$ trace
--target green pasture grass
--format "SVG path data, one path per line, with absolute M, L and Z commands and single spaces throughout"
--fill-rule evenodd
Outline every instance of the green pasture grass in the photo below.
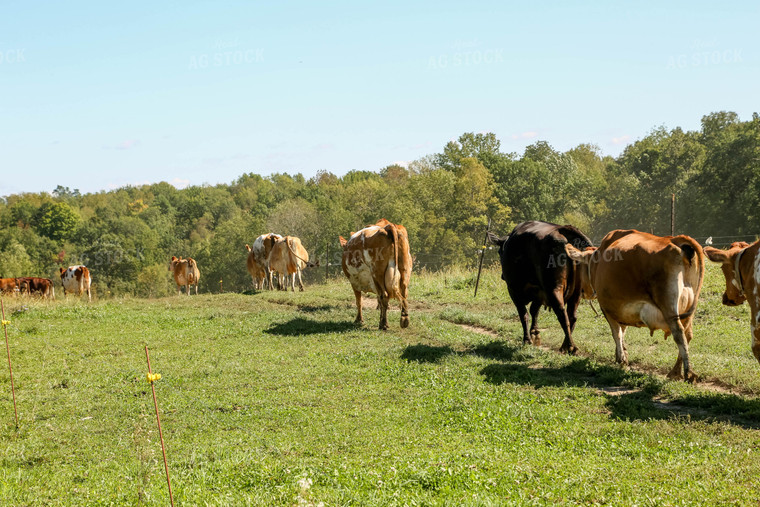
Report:
M 607 324 L 583 304 L 574 338 L 582 353 L 575 357 L 556 353 L 563 336 L 554 316 L 543 309 L 540 318 L 544 347 L 521 346 L 521 328 L 497 268 L 484 271 L 477 298 L 473 298 L 475 273 L 456 270 L 413 277 L 409 328 L 400 330 L 397 306 L 390 312 L 390 331 L 377 331 L 379 315 L 373 302 L 365 310 L 363 326 L 354 326 L 354 298 L 347 281 L 339 279 L 297 293 L 273 292 L 104 300 L 88 303 L 74 299 L 52 301 L 5 299 L 19 413 L 19 429 L 15 430 L 7 364 L 0 371 L 0 505 L 167 505 L 168 498 L 144 350 L 149 345 L 153 370 L 163 375 L 156 386 L 176 504 L 186 505 L 755 505 L 760 497 L 757 489 L 760 368 L 749 350 L 749 309 L 720 306 L 723 281 L 719 270 L 709 265 L 691 347 L 693 366 L 704 382 L 694 385 L 664 380 L 678 352 L 673 342 L 634 328 L 626 334 L 632 367 L 626 370 L 614 364 L 614 346 Z

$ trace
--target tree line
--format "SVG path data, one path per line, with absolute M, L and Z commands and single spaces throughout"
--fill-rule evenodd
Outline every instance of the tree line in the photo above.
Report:
M 383 217 L 407 227 L 416 269 L 436 270 L 452 265 L 475 266 L 489 218 L 496 233 L 507 234 L 516 223 L 531 219 L 576 225 L 597 243 L 608 230 L 631 227 L 661 235 L 670 234 L 671 194 L 675 195 L 676 233 L 690 234 L 702 243 L 709 236 L 717 246 L 738 239 L 753 241 L 760 231 L 760 115 L 743 122 L 734 112 L 718 112 L 703 116 L 700 131 L 655 127 L 647 136 L 627 146 L 619 157 L 603 156 L 597 145 L 582 144 L 562 153 L 543 140 L 526 147 L 522 154 L 501 152 L 500 142 L 493 133 L 465 133 L 440 151 L 410 163 L 407 167 L 392 165 L 377 171 L 354 170 L 340 177 L 324 170 L 308 180 L 300 174 L 244 174 L 229 184 L 194 186 L 180 190 L 165 182 L 86 194 L 59 185 L 53 192 L 13 194 L 0 199 L 0 276 L 56 276 L 59 267 L 81 263 L 90 267 L 99 296 L 116 295 L 161 296 L 174 292 L 167 266 L 172 255 L 195 258 L 201 270 L 202 291 L 230 290 L 240 291 L 252 288 L 245 266 L 246 244 L 268 231 L 300 237 L 311 256 L 330 262 L 334 276 L 340 271 L 338 239 Z

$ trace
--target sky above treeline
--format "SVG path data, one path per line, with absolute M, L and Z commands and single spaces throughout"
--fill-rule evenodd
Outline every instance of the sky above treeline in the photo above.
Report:
M 93 192 L 166 180 L 178 187 L 231 182 L 243 173 L 301 173 L 308 178 L 325 169 L 340 176 L 353 169 L 376 171 L 392 163 L 406 163 L 437 151 L 464 132 L 493 132 L 502 143 L 502 151 L 521 154 L 526 146 L 543 139 L 562 152 L 584 142 L 598 145 L 602 153 L 614 156 L 655 127 L 699 129 L 702 115 L 721 110 L 735 111 L 745 121 L 757 110 L 760 79 L 760 2 L 660 2 L 397 2 L 203 2 L 157 3 L 137 1 L 124 3 L 10 2 L 0 17 L 0 194 L 51 191 L 58 185 Z

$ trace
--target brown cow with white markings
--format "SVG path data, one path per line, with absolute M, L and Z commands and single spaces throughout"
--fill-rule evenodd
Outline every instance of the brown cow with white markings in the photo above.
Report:
M 749 304 L 751 312 L 752 353 L 760 363 L 760 240 L 750 245 L 745 242 L 737 242 L 732 244 L 729 250 L 722 250 L 710 247 L 705 247 L 704 252 L 711 261 L 720 263 L 726 282 L 726 287 L 723 297 L 723 304 L 729 306 L 737 306 L 743 304 L 746 300 Z
M 598 249 L 592 247 L 581 251 L 568 244 L 565 248 L 571 258 L 582 263 L 580 269 L 584 298 L 595 293 L 603 313 L 611 329 L 616 346 L 616 362 L 627 365 L 628 357 L 624 341 L 627 326 L 646 327 L 651 331 L 663 330 L 666 336 L 672 334 L 680 353 L 668 378 L 681 378 L 680 369 L 683 365 L 683 378 L 691 383 L 696 380 L 689 359 L 689 343 L 693 336 L 692 326 L 704 275 L 704 256 L 701 246 L 690 236 L 662 237 L 634 230 L 615 230 L 605 235 Z
M 276 271 L 279 275 L 279 288 L 286 291 L 289 284 L 294 292 L 295 290 L 295 281 L 297 275 L 300 291 L 304 291 L 301 272 L 307 267 L 319 266 L 319 263 L 313 263 L 309 261 L 309 255 L 298 237 L 290 236 L 286 236 L 275 240 L 270 252 L 268 260 L 268 265 L 271 271 Z
M 343 248 L 342 267 L 352 286 L 356 298 L 357 312 L 356 323 L 362 323 L 362 292 L 371 292 L 377 295 L 380 318 L 379 329 L 388 330 L 387 311 L 390 298 L 395 298 L 400 301 L 401 309 L 400 327 L 404 328 L 409 326 L 408 305 L 408 290 L 412 267 L 408 236 L 405 226 L 390 223 L 387 219 L 382 219 L 374 225 L 368 226 L 357 232 L 352 233 L 349 240 L 340 237 L 340 243 Z
M 178 295 L 181 294 L 182 285 L 186 287 L 186 294 L 190 295 L 190 286 L 195 284 L 195 293 L 198 294 L 198 285 L 200 274 L 195 260 L 191 258 L 184 259 L 173 256 L 171 262 L 169 270 L 173 272 L 174 279 L 178 289 Z
M 80 265 L 75 266 L 71 266 L 66 269 L 60 267 L 60 274 L 65 296 L 69 291 L 79 295 L 86 292 L 89 301 L 91 301 L 91 275 L 89 270 L 86 266 Z

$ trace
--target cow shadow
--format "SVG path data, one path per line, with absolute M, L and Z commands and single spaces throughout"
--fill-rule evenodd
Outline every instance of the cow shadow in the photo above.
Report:
M 679 395 L 666 394 L 665 386 L 671 381 L 643 372 L 638 372 L 612 365 L 597 363 L 588 358 L 575 358 L 565 365 L 555 367 L 535 365 L 525 346 L 495 341 L 462 350 L 456 350 L 450 346 L 440 346 L 420 344 L 406 346 L 401 355 L 401 359 L 412 362 L 436 364 L 451 356 L 474 355 L 493 362 L 479 370 L 485 381 L 494 385 L 511 384 L 531 386 L 536 389 L 559 387 L 574 387 L 594 390 L 605 397 L 604 406 L 612 419 L 627 421 L 667 420 L 677 418 L 690 421 L 725 422 L 748 429 L 760 429 L 760 400 L 732 393 L 703 390 Z
M 439 363 L 443 358 L 456 353 L 450 346 L 435 346 L 420 344 L 417 345 L 411 345 L 406 347 L 401 355 L 401 358 L 407 361 L 412 361 L 420 363 Z
M 334 310 L 339 308 L 338 306 L 327 304 L 323 304 L 321 305 L 298 305 L 298 311 L 306 313 L 313 313 L 318 312 L 329 311 Z
M 461 351 L 457 351 L 449 346 L 436 346 L 421 344 L 407 346 L 401 355 L 401 359 L 422 363 L 438 363 L 444 358 L 450 355 L 474 355 L 488 359 L 506 361 L 512 360 L 519 352 L 520 348 L 510 346 L 502 342 L 496 341 L 481 345 Z
M 537 389 L 548 387 L 575 387 L 595 389 L 606 398 L 605 405 L 611 418 L 626 421 L 666 420 L 676 418 L 709 422 L 723 421 L 749 429 L 760 429 L 760 400 L 754 399 L 731 393 L 707 391 L 675 396 L 662 394 L 668 381 L 648 374 L 623 369 L 618 366 L 598 364 L 586 358 L 578 358 L 561 367 L 539 367 L 518 361 L 494 363 L 482 368 L 480 372 L 488 383 L 496 384 L 513 384 L 530 385 Z
M 331 333 L 342 333 L 355 330 L 356 326 L 351 321 L 321 321 L 297 317 L 286 322 L 274 324 L 263 332 L 269 334 L 283 336 L 301 336 L 314 334 Z

